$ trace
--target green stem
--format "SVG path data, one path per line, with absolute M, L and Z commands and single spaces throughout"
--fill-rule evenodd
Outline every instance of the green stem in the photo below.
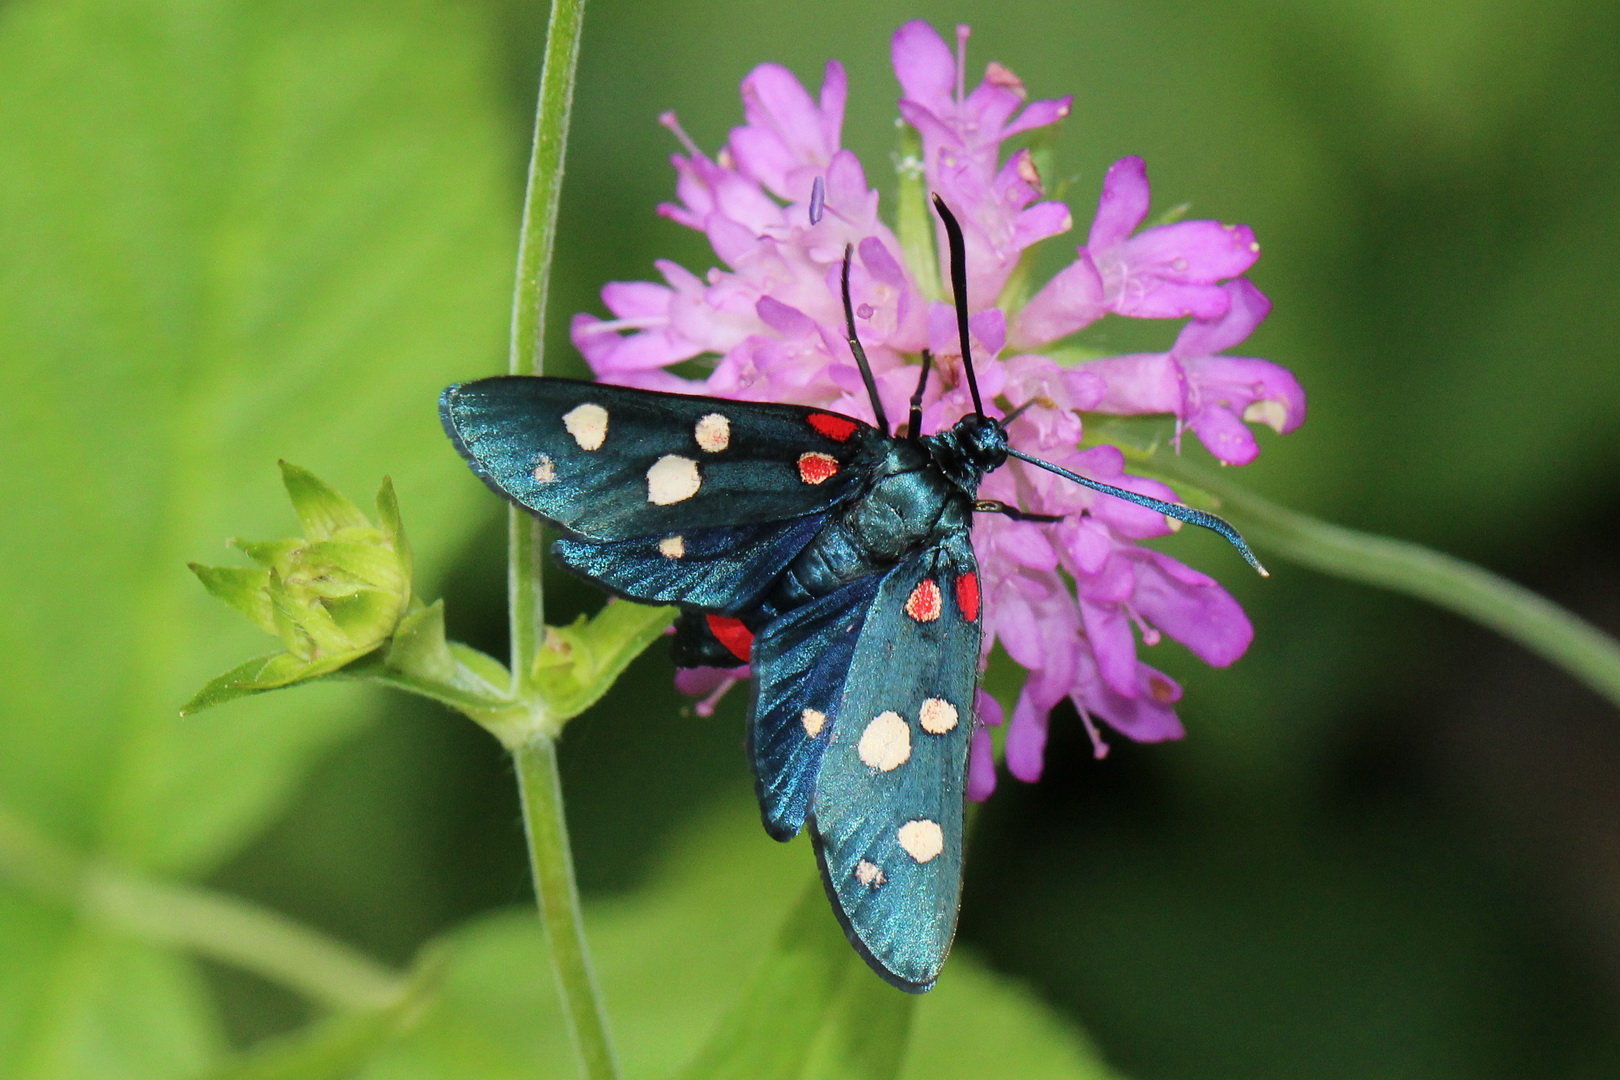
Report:
M 543 371 L 544 324 L 575 77 L 581 37 L 584 0 L 553 0 L 539 89 L 535 129 L 521 226 L 512 313 L 509 370 L 512 374 L 537 375 Z M 515 506 L 509 509 L 509 600 L 512 671 L 515 691 L 528 686 L 532 678 L 533 660 L 543 639 L 542 558 L 539 521 Z
M 248 971 L 337 1009 L 379 1009 L 397 1002 L 408 989 L 407 979 L 344 945 L 281 915 L 226 894 L 147 878 L 118 868 L 92 862 L 49 839 L 11 813 L 0 808 L 0 879 L 8 879 L 42 898 L 69 905 L 89 920 L 149 943 L 190 951 Z
M 536 897 L 559 989 L 585 1076 L 591 1080 L 610 1080 L 618 1075 L 601 997 L 592 973 L 570 851 L 551 718 L 535 707 L 526 738 L 508 743 L 516 764 Z M 544 324 L 572 100 L 581 37 L 584 0 L 553 0 L 539 89 L 535 129 L 521 229 L 512 318 L 509 369 L 512 374 L 537 375 L 543 373 Z M 540 521 L 515 506 L 508 511 L 510 658 L 514 697 L 536 702 L 536 659 L 545 638 Z
M 590 1080 L 609 1080 L 619 1076 L 603 1005 L 592 971 L 565 823 L 555 741 L 540 735 L 514 750 L 535 892 L 546 932 L 554 970 L 569 1019 L 584 1075 Z
M 1267 548 L 1295 562 L 1332 575 L 1417 597 L 1489 627 L 1561 668 L 1620 707 L 1620 642 L 1540 595 L 1463 560 L 1410 543 L 1340 527 L 1285 508 L 1238 488 L 1208 470 L 1177 459 L 1162 448 L 1151 456 L 1155 469 L 1170 478 L 1181 478 L 1221 500 L 1220 510 L 1257 547 Z

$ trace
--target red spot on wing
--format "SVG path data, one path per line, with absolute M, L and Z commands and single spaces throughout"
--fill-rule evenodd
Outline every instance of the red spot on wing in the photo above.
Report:
M 916 622 L 927 622 L 936 620 L 940 617 L 942 606 L 942 596 L 937 583 L 932 579 L 923 579 L 913 590 L 906 602 L 904 608 L 906 614 Z
M 717 640 L 734 656 L 741 661 L 749 663 L 754 635 L 741 620 L 729 617 L 712 614 L 707 614 L 706 619 L 708 627 Z
M 980 606 L 980 591 L 976 573 L 971 571 L 956 579 L 956 601 L 964 617 L 971 622 L 978 618 Z
M 839 442 L 847 441 L 856 431 L 859 425 L 854 421 L 844 417 L 820 413 L 811 413 L 808 418 L 809 425 L 821 435 Z
M 808 452 L 801 455 L 796 463 L 802 482 L 811 485 L 819 485 L 834 476 L 840 469 L 837 459 L 828 454 L 817 452 Z

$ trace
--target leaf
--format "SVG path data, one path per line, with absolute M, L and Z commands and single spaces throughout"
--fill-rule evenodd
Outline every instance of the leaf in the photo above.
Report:
M 571 626 L 548 628 L 545 644 L 536 659 L 537 684 L 553 719 L 560 722 L 575 717 L 602 697 L 628 665 L 672 624 L 677 609 L 670 607 L 653 607 L 612 599 L 590 620 L 581 619 Z
M 356 727 L 366 696 L 348 686 L 261 697 L 195 720 L 178 720 L 175 708 L 206 679 L 264 648 L 261 632 L 199 590 L 184 563 L 213 555 L 223 535 L 282 535 L 288 518 L 271 463 L 292 456 L 349 490 L 399 476 L 424 577 L 430 580 L 476 525 L 486 494 L 444 446 L 432 405 L 443 384 L 499 366 L 511 269 L 512 202 L 504 111 L 483 8 L 441 0 L 177 4 L 162 0 L 10 0 L 0 17 L 0 348 L 9 376 L 0 409 L 8 450 L 0 501 L 28 509 L 29 527 L 0 531 L 0 693 L 0 800 L 85 851 L 151 871 L 195 876 L 220 864 L 281 808 L 316 755 Z M 178 1076 L 186 1059 L 198 1064 L 215 1027 L 204 996 L 183 991 L 187 966 L 151 952 L 110 954 L 63 933 L 30 942 L 27 921 L 0 918 L 0 980 L 29 1007 L 0 1018 L 0 1077 Z
M 819 882 L 812 882 L 790 915 L 758 972 L 711 1035 L 703 1050 L 681 1076 L 688 1080 L 789 1080 L 810 1075 L 810 1051 L 847 990 L 858 986 L 853 966 L 865 967 L 829 917 L 826 898 Z M 900 1056 L 891 1052 L 882 1056 L 889 1069 L 854 1075 L 893 1076 Z M 858 1051 L 858 1039 L 849 1039 L 841 1049 Z M 846 1029 L 853 1018 L 846 1014 L 839 1018 Z
M 587 904 L 587 923 L 625 1077 L 666 1077 L 703 1050 L 704 1069 L 728 1068 L 732 1073 L 687 1071 L 681 1075 L 795 1076 L 819 1080 L 893 1077 L 981 1080 L 988 1076 L 1014 1076 L 1021 1080 L 1101 1080 L 1112 1075 L 1096 1062 L 1083 1038 L 1033 995 L 987 970 L 964 950 L 951 958 L 936 990 L 921 996 L 903 994 L 873 976 L 845 941 L 814 878 L 808 843 L 774 844 L 763 835 L 749 794 L 737 791 L 673 845 L 668 861 L 649 886 L 633 895 Z M 359 1075 L 364 1080 L 533 1080 L 575 1074 L 567 1031 L 550 974 L 544 937 L 531 909 L 483 919 L 444 938 L 446 965 L 441 992 L 425 1006 L 420 1024 L 385 1047 Z

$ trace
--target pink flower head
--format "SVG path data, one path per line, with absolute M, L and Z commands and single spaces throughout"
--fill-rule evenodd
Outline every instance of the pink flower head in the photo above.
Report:
M 1167 501 L 1177 497 L 1166 484 L 1128 474 L 1123 453 L 1107 443 L 1080 449 L 1088 415 L 1165 415 L 1192 431 L 1220 460 L 1243 465 L 1257 454 L 1251 422 L 1288 433 L 1304 421 L 1304 394 L 1289 371 L 1267 360 L 1227 356 L 1264 319 L 1270 304 L 1244 277 L 1259 253 L 1249 228 L 1200 220 L 1139 229 L 1149 210 L 1149 188 L 1142 160 L 1128 157 L 1109 169 L 1085 248 L 1025 304 L 1003 310 L 1000 293 L 1027 248 L 1072 227 L 1068 207 L 1046 200 L 1028 151 L 1006 149 L 1005 141 L 1067 117 L 1070 98 L 1032 101 L 1011 71 L 993 62 L 975 87 L 966 88 L 966 27 L 958 28 L 954 51 L 928 23 L 902 25 L 891 43 L 903 119 L 920 133 L 926 184 L 952 208 L 966 233 L 969 337 L 986 410 L 1003 417 L 1020 408 L 1007 430 L 1014 447 L 1100 481 Z M 924 431 L 945 429 L 972 410 L 952 306 L 920 291 L 936 268 L 909 267 L 900 241 L 879 215 L 879 198 L 854 154 L 839 145 L 848 84 L 836 61 L 814 99 L 784 67 L 763 64 L 743 81 L 744 120 L 718 154 L 709 158 L 666 116 L 684 151 L 674 156 L 677 199 L 659 212 L 706 235 L 720 265 L 700 275 L 661 260 L 659 282 L 613 283 L 601 295 L 611 318 L 576 315 L 572 337 L 600 379 L 626 385 L 821 406 L 871 420 L 874 412 L 847 343 L 839 279 L 847 246 L 855 323 L 888 415 L 905 417 L 924 348 L 936 359 L 923 404 Z M 1100 757 L 1106 750 L 1102 726 L 1139 742 L 1180 738 L 1179 687 L 1140 655 L 1168 638 L 1215 667 L 1240 658 L 1253 630 L 1238 603 L 1213 579 L 1140 542 L 1172 531 L 1164 515 L 1013 460 L 984 479 L 979 496 L 1062 520 L 1038 523 L 987 513 L 976 518 L 972 541 L 979 561 L 986 659 L 996 643 L 1028 673 L 1003 726 L 1003 706 L 980 690 L 967 779 L 972 798 L 987 798 L 997 782 L 992 728 L 1004 729 L 1003 756 L 1011 775 L 1030 782 L 1042 773 L 1049 713 L 1067 699 L 1078 713 Z M 1106 316 L 1187 320 L 1169 350 L 1064 365 L 1043 350 Z M 746 670 L 683 670 L 678 681 L 707 710 Z M 705 374 L 687 379 L 668 370 L 679 363 Z

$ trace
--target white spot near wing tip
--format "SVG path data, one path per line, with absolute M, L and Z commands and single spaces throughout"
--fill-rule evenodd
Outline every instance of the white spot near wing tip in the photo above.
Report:
M 864 886 L 875 887 L 882 885 L 885 880 L 885 876 L 879 866 L 863 858 L 857 864 L 854 871 L 854 875 L 859 883 Z
M 909 759 L 911 751 L 910 727 L 897 712 L 886 711 L 881 713 L 870 722 L 863 733 L 857 747 L 858 756 L 863 763 L 874 769 L 887 772 L 899 767 Z
M 685 553 L 684 540 L 682 536 L 674 535 L 662 539 L 658 545 L 659 552 L 665 557 L 671 559 L 679 559 L 684 557 Z
M 652 465 L 647 472 L 648 492 L 648 501 L 656 505 L 669 505 L 688 499 L 700 489 L 701 480 L 695 460 L 678 455 L 665 455 Z
M 924 731 L 938 735 L 945 734 L 957 726 L 959 715 L 957 708 L 945 699 L 930 697 L 923 702 L 919 714 L 919 722 Z
M 581 403 L 562 417 L 564 426 L 582 450 L 593 451 L 601 447 L 605 441 L 608 428 L 608 411 L 597 403 Z
M 807 735 L 812 739 L 818 737 L 824 728 L 826 721 L 825 713 L 812 708 L 806 707 L 801 714 L 801 723 Z
M 938 823 L 928 819 L 918 819 L 906 823 L 899 828 L 897 838 L 902 848 L 918 863 L 926 863 L 941 853 L 943 849 L 943 832 Z
M 728 418 L 722 414 L 710 413 L 699 419 L 696 425 L 694 434 L 698 446 L 703 450 L 710 453 L 718 453 L 729 447 L 730 427 Z
M 548 455 L 540 454 L 532 471 L 533 478 L 537 483 L 548 484 L 555 482 L 557 478 L 555 464 Z

